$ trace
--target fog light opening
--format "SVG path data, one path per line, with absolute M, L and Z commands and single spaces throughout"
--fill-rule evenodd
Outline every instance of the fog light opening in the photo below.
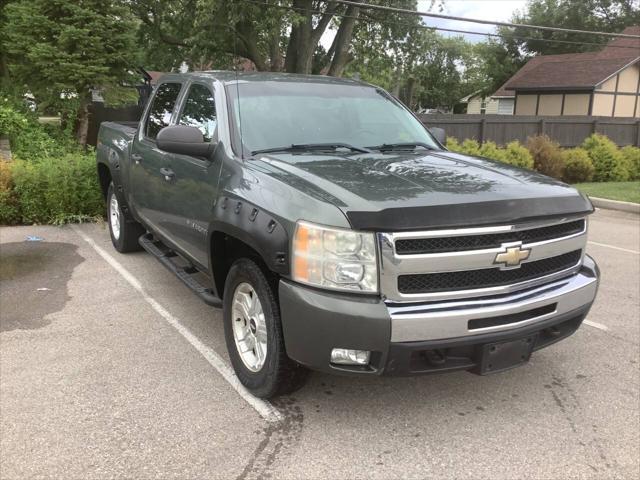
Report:
M 338 348 L 334 348 L 331 353 L 331 363 L 345 365 L 368 365 L 370 360 L 371 352 L 363 350 L 357 350 Z

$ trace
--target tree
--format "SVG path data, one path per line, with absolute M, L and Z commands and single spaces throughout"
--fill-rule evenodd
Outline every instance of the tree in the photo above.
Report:
M 354 57 L 354 38 L 363 27 L 360 19 L 373 18 L 387 22 L 406 22 L 406 15 L 362 9 L 354 5 L 346 5 L 331 1 L 309 0 L 138 0 L 127 2 L 142 24 L 140 32 L 150 45 L 166 45 L 172 53 L 192 67 L 223 68 L 230 67 L 239 56 L 251 60 L 258 70 L 283 71 L 293 73 L 326 73 L 340 77 Z M 373 4 L 399 6 L 416 10 L 417 0 L 369 0 Z M 335 32 L 332 45 L 326 51 L 319 42 L 328 29 Z M 363 0 L 353 0 L 359 4 Z
M 469 84 L 473 86 L 469 89 L 469 93 L 480 91 L 479 93 L 484 96 L 493 94 L 497 90 L 524 65 L 526 59 L 513 43 L 491 40 L 475 44 L 470 51 L 471 58 L 467 62 L 466 78 Z
M 5 7 L 6 22 L 3 28 L 4 46 L 8 54 L 8 68 L 14 82 L 24 85 L 40 100 L 59 102 L 61 97 L 76 98 L 78 103 L 76 129 L 76 138 L 82 146 L 86 145 L 88 125 L 88 107 L 91 100 L 91 89 L 116 84 L 127 77 L 127 70 L 135 66 L 134 36 L 135 28 L 128 9 L 119 0 L 16 0 Z
M 614 33 L 621 32 L 625 27 L 640 24 L 640 0 L 530 0 L 524 12 L 516 13 L 510 21 L 517 23 L 524 23 L 545 26 L 561 26 L 565 28 L 609 32 Z M 500 33 L 522 37 L 533 37 L 533 40 L 525 40 L 513 39 L 508 41 L 530 54 L 544 55 L 579 52 L 598 50 L 600 47 L 584 43 L 605 43 L 612 38 L 589 34 L 580 34 L 516 28 L 515 29 L 501 28 Z M 540 39 L 569 40 L 578 44 L 568 44 L 540 41 Z

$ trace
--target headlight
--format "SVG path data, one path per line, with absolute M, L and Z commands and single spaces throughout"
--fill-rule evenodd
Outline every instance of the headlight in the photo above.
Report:
M 364 233 L 343 229 L 330 228 L 316 225 L 306 222 L 298 221 L 295 232 L 292 251 L 293 279 L 298 282 L 321 287 L 339 290 L 357 291 L 367 293 L 374 293 L 378 291 L 378 280 L 375 241 L 374 233 Z

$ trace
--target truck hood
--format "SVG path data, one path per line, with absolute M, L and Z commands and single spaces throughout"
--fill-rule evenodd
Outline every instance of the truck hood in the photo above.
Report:
M 521 222 L 591 213 L 593 208 L 589 200 L 570 186 L 534 172 L 481 158 L 467 156 L 446 151 L 378 153 L 353 155 L 282 154 L 263 156 L 257 161 L 266 163 L 289 178 L 296 178 L 295 187 L 308 189 L 329 199 L 344 212 L 353 227 L 357 229 L 382 231 L 469 226 Z

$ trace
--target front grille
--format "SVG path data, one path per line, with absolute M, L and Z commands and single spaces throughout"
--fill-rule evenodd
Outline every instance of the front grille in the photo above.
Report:
M 477 235 L 411 239 L 398 239 L 395 243 L 397 255 L 422 254 L 465 251 L 500 247 L 503 243 L 520 241 L 524 243 L 532 243 L 569 236 L 584 231 L 585 225 L 585 219 L 575 221 L 525 230 L 501 233 Z
M 526 281 L 556 273 L 577 265 L 582 255 L 582 250 L 577 250 L 553 257 L 522 264 L 520 268 L 509 270 L 501 270 L 497 268 L 463 271 L 402 275 L 398 276 L 398 292 L 405 294 L 413 294 L 475 289 L 508 285 Z

